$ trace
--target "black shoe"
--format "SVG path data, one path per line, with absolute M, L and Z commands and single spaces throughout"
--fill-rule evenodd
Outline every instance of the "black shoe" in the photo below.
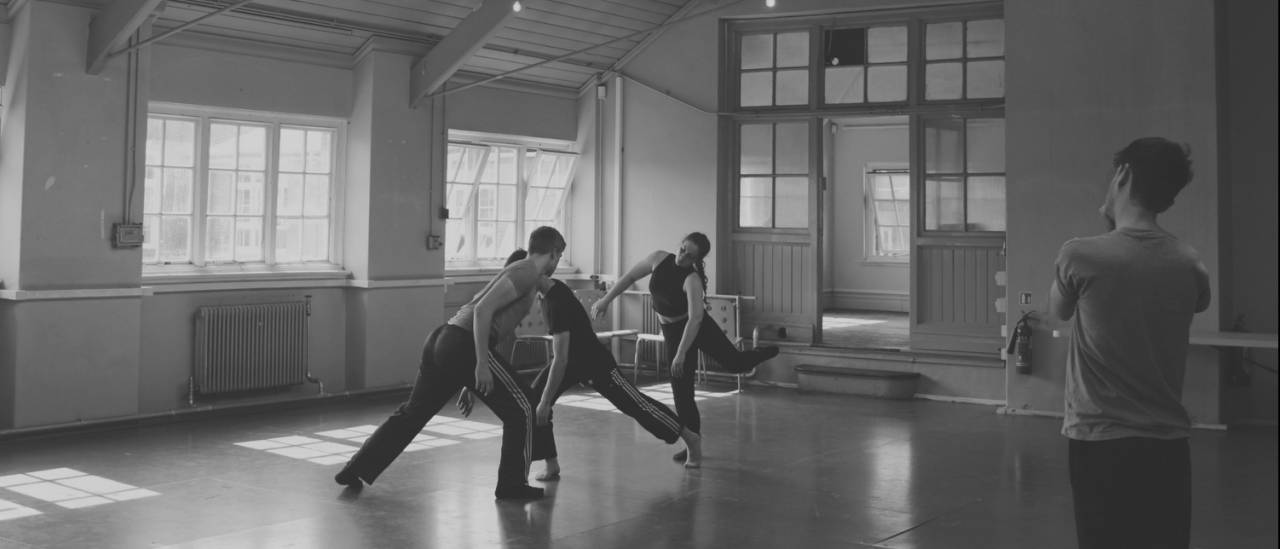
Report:
M 684 449 L 676 453 L 672 457 L 672 461 L 683 462 L 687 461 L 688 450 Z
M 543 489 L 526 485 L 520 485 L 508 488 L 501 487 L 495 490 L 495 498 L 505 500 L 529 500 L 544 498 L 545 492 Z
M 360 488 L 364 485 L 362 479 L 355 473 L 345 469 L 334 475 L 334 480 L 337 484 L 353 488 Z

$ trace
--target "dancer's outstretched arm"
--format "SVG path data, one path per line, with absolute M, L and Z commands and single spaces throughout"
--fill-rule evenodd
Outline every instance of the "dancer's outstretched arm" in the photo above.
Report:
M 570 344 L 570 335 L 568 331 L 553 333 L 553 357 L 547 381 L 537 407 L 536 414 L 538 425 L 546 426 L 549 422 L 551 411 L 554 401 L 559 394 L 559 389 L 567 369 Z
M 669 255 L 669 251 L 657 250 L 636 264 L 616 282 L 604 296 L 592 305 L 590 313 L 593 318 L 602 318 L 606 313 L 611 302 L 619 295 L 640 280 L 650 275 L 659 263 Z

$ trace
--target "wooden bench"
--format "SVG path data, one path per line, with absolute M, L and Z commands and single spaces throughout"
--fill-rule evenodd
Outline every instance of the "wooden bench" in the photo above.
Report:
M 908 372 L 807 364 L 800 364 L 795 367 L 801 390 L 855 395 L 889 399 L 911 399 L 915 396 L 920 374 L 916 372 Z

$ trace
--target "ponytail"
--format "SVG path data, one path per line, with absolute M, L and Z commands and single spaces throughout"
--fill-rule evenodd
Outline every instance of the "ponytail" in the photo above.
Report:
M 704 292 L 703 295 L 703 302 L 704 308 L 709 306 L 707 295 L 708 285 L 708 278 L 705 272 L 705 264 L 702 258 L 695 260 L 694 265 L 695 271 L 701 281 Z
M 524 249 L 518 248 L 508 256 L 505 265 L 508 266 L 517 261 L 527 258 L 528 254 Z M 705 276 L 704 278 L 704 285 L 705 283 Z

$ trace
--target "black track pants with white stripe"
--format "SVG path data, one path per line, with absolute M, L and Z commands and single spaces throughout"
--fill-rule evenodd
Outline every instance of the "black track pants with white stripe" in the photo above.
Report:
M 475 378 L 474 340 L 470 331 L 451 325 L 444 325 L 432 332 L 424 345 L 418 376 L 409 397 L 366 441 L 361 448 L 347 463 L 344 470 L 355 474 L 370 484 L 380 475 L 434 416 L 464 387 L 474 390 Z M 526 383 L 519 378 L 502 358 L 492 351 L 489 355 L 490 372 L 493 378 L 493 390 L 487 395 L 476 394 L 503 422 L 502 446 L 498 478 L 498 489 L 526 485 L 528 465 L 532 456 L 535 395 Z
M 614 359 L 606 353 L 599 357 L 570 357 L 566 372 L 556 393 L 557 397 L 571 387 L 584 381 L 590 381 L 593 388 L 609 401 L 620 411 L 634 419 L 651 434 L 669 444 L 678 441 L 682 428 L 678 418 L 671 409 L 640 391 L 618 371 Z M 533 457 L 534 461 L 557 457 L 552 422 L 544 426 L 535 426 Z M 550 367 L 543 369 L 538 375 L 533 386 L 534 394 L 542 395 L 549 380 Z

